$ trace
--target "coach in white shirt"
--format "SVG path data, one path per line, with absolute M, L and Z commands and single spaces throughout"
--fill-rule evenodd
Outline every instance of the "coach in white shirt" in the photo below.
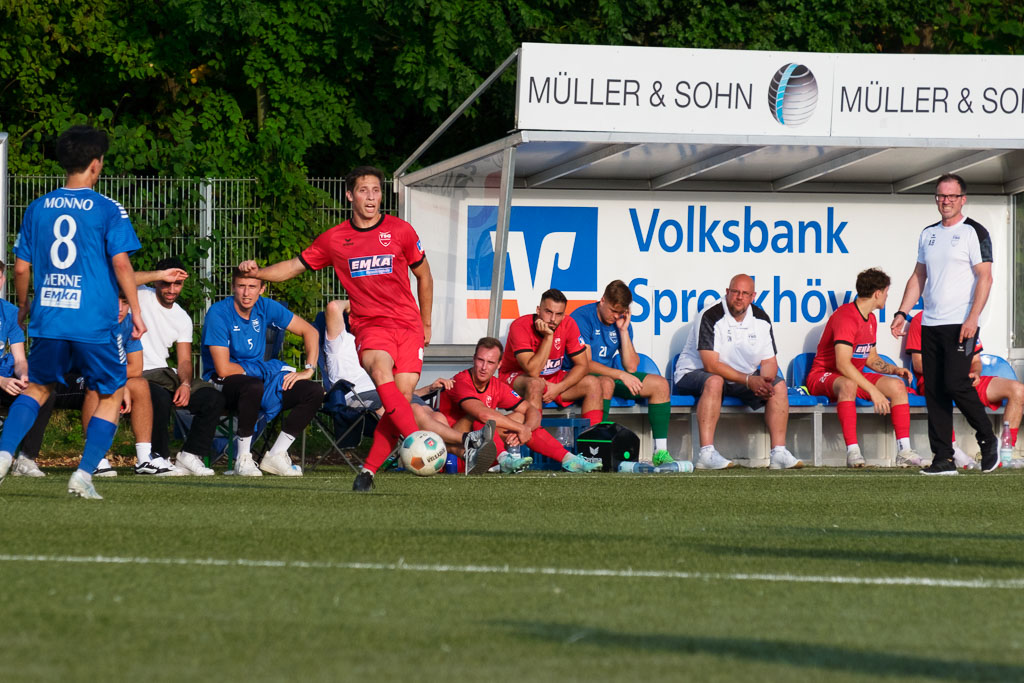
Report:
M 224 397 L 210 383 L 195 379 L 192 361 L 193 324 L 190 317 L 177 302 L 184 282 L 184 277 L 171 282 L 157 280 L 152 288 L 139 286 L 137 294 L 143 318 L 147 323 L 148 330 L 141 338 L 143 349 L 143 377 L 149 381 L 153 410 L 152 454 L 154 458 L 170 458 L 169 429 L 172 409 L 187 408 L 193 418 L 181 452 L 177 455 L 175 466 L 189 474 L 200 476 L 212 475 L 214 471 L 204 465 L 202 459 L 210 456 L 214 433 L 224 407 Z M 156 266 L 157 270 L 175 268 L 184 269 L 179 258 L 164 258 Z M 176 352 L 177 370 L 168 367 L 169 348 L 173 345 Z
M 962 210 L 966 203 L 966 182 L 956 174 L 944 174 L 937 183 L 934 197 L 942 220 L 923 229 L 918 242 L 917 264 L 907 283 L 899 309 L 893 316 L 891 331 L 896 338 L 905 334 L 909 312 L 921 296 L 924 300 L 921 343 L 930 444 L 934 457 L 931 465 L 921 470 L 921 474 L 956 475 L 951 437 L 953 426 L 953 401 L 975 431 L 982 455 L 982 472 L 991 472 L 999 466 L 998 443 L 981 401 L 972 385 L 970 366 L 979 335 L 979 319 L 992 286 L 992 243 L 988 231 L 979 223 L 963 215 Z
M 733 277 L 722 301 L 706 309 L 691 328 L 686 344 L 677 361 L 673 375 L 676 394 L 698 396 L 697 413 L 701 450 L 694 464 L 697 469 L 721 469 L 732 467 L 733 463 L 721 455 L 714 446 L 714 435 L 720 415 L 722 396 L 735 396 L 753 409 L 765 407 L 765 419 L 771 439 L 770 465 L 772 469 L 798 468 L 803 466 L 785 446 L 789 404 L 787 387 L 778 374 L 777 352 L 770 317 L 753 302 L 755 295 L 753 279 L 744 273 Z

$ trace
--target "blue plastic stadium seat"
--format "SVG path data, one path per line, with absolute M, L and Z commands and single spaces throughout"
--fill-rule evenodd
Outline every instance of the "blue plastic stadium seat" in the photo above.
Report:
M 1016 374 L 1009 362 L 1005 359 L 997 355 L 982 353 L 981 358 L 982 368 L 981 372 L 982 376 L 993 376 L 1018 381 Z

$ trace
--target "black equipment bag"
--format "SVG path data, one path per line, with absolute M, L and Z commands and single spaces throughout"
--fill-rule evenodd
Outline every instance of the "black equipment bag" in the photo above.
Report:
M 639 457 L 640 439 L 634 432 L 614 422 L 602 422 L 579 433 L 576 442 L 578 452 L 585 457 L 590 458 L 598 457 L 602 460 L 604 472 L 617 472 L 620 463 L 624 461 L 636 462 Z

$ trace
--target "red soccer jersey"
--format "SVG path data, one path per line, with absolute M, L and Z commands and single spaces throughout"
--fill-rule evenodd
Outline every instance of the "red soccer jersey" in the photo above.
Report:
M 822 334 L 811 369 L 809 373 L 838 372 L 834 346 L 839 343 L 851 346 L 853 350 L 852 362 L 857 369 L 862 371 L 871 350 L 876 344 L 877 321 L 873 313 L 863 318 L 855 302 L 841 305 L 829 319 Z
M 523 371 L 517 359 L 517 354 L 525 351 L 534 352 L 539 348 L 543 337 L 534 329 L 535 314 L 529 314 L 516 319 L 510 326 L 499 373 L 503 376 L 509 373 Z M 572 357 L 584 351 L 586 347 L 575 320 L 569 316 L 565 316 L 554 331 L 554 338 L 546 364 L 540 373 L 541 377 L 552 375 L 563 369 L 563 360 L 566 355 Z
M 383 327 L 420 329 L 422 324 L 419 308 L 410 288 L 409 268 L 419 265 L 425 257 L 415 230 L 409 223 L 389 215 L 383 215 L 381 221 L 373 227 L 364 229 L 356 228 L 347 220 L 322 234 L 298 257 L 309 268 L 315 271 L 331 264 L 349 296 L 351 307 L 350 324 L 354 332 L 369 322 Z
M 442 392 L 439 405 L 439 411 L 456 421 L 465 415 L 462 405 L 465 401 L 474 399 L 479 400 L 487 407 L 492 409 L 513 410 L 524 400 L 504 382 L 499 381 L 497 377 L 492 376 L 486 388 L 482 391 L 478 391 L 468 369 L 459 372 L 453 377 L 454 385 L 452 389 Z

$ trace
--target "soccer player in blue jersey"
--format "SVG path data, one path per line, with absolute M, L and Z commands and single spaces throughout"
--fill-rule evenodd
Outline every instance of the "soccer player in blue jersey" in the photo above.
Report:
M 29 357 L 29 384 L 11 406 L 0 439 L 0 483 L 7 474 L 17 447 L 36 419 L 40 407 L 71 367 L 77 367 L 85 378 L 87 388 L 98 391 L 100 401 L 88 426 L 82 460 L 68 482 L 68 493 L 85 498 L 101 500 L 92 483 L 92 473 L 113 442 L 126 376 L 125 341 L 117 330 L 118 306 L 118 284 L 124 290 L 132 310 L 139 310 L 130 255 L 141 246 L 125 210 L 118 203 L 92 190 L 101 173 L 108 144 L 107 133 L 87 126 L 74 126 L 58 137 L 56 158 L 67 173 L 66 185 L 37 199 L 27 207 L 15 246 L 15 282 L 21 323 L 30 312 L 28 332 L 32 342 Z M 141 316 L 134 316 L 132 337 L 138 338 L 147 331 Z M 29 301 L 29 283 L 34 278 L 35 298 Z
M 590 354 L 590 372 L 600 377 L 603 396 L 604 421 L 607 421 L 612 395 L 627 399 L 648 398 L 648 414 L 654 442 L 653 464 L 657 466 L 674 460 L 666 448 L 671 407 L 670 398 L 671 390 L 666 379 L 658 375 L 638 372 L 639 357 L 632 343 L 633 333 L 629 308 L 632 302 L 632 295 L 627 285 L 620 280 L 615 280 L 607 285 L 600 301 L 577 308 L 572 314 Z M 613 358 L 618 353 L 623 370 L 613 367 Z
M 201 336 L 201 353 L 205 379 L 221 385 L 226 408 L 237 412 L 236 453 L 235 474 L 243 476 L 262 476 L 261 471 L 280 476 L 301 476 L 301 469 L 293 464 L 287 450 L 314 417 L 323 400 L 323 388 L 311 380 L 319 355 L 319 335 L 314 327 L 279 303 L 263 296 L 264 282 L 235 268 L 232 278 L 233 296 L 213 304 L 206 313 Z M 303 370 L 297 371 L 275 358 L 265 358 L 268 328 L 276 328 L 281 335 L 286 329 L 303 338 L 306 362 Z M 282 430 L 258 467 L 251 457 L 251 443 L 261 408 L 269 421 L 284 409 L 291 411 L 284 420 Z

